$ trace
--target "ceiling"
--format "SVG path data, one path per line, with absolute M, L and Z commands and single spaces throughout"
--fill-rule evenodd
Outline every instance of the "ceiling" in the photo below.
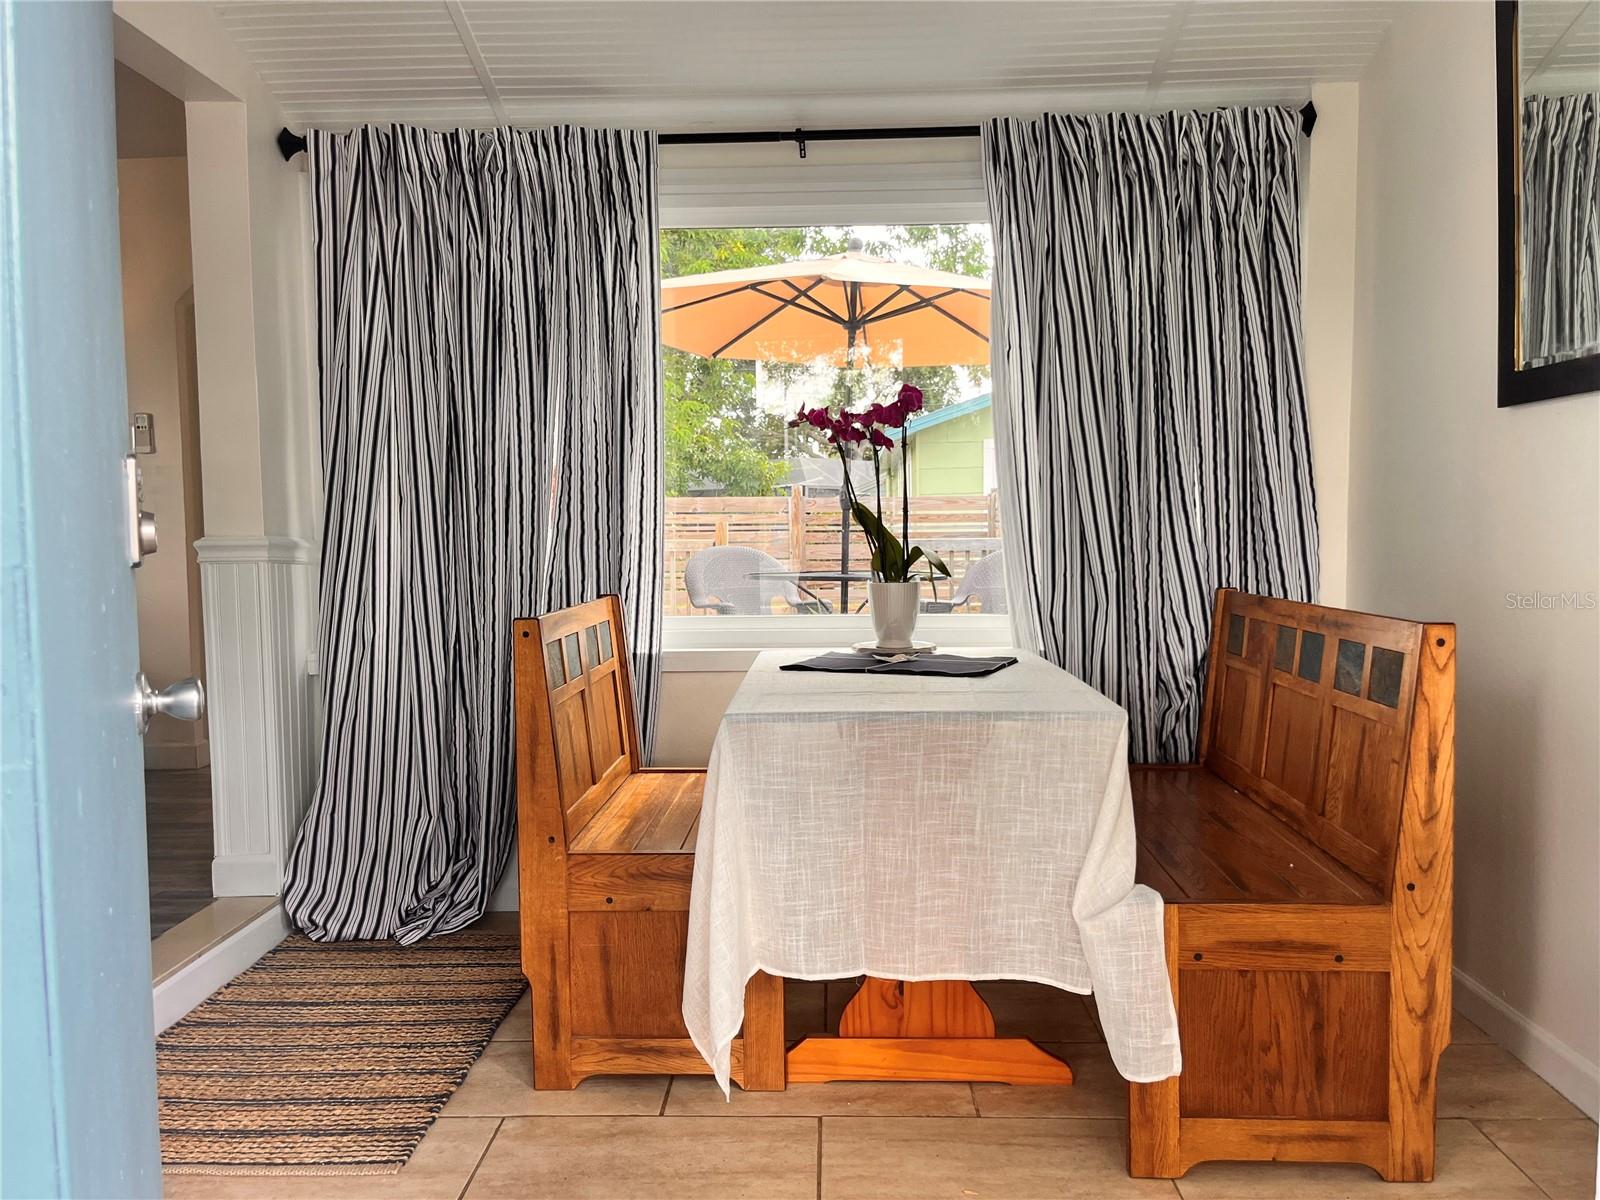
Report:
M 1595 0 L 1526 0 L 1519 8 L 1518 29 L 1521 83 L 1524 92 L 1545 94 L 1575 90 L 1594 90 L 1600 86 L 1600 3 Z
M 212 5 L 232 37 L 280 100 L 291 123 L 335 127 L 389 120 L 447 124 L 609 122 L 670 130 L 937 122 L 1071 105 L 1082 107 L 1302 101 L 1314 82 L 1357 80 L 1386 32 L 1392 6 L 1359 0 L 1265 3 L 1242 0 L 1121 0 L 1033 3 L 1010 0 L 741 3 L 613 0 L 514 3 L 492 0 L 329 2 L 325 0 L 230 0 Z

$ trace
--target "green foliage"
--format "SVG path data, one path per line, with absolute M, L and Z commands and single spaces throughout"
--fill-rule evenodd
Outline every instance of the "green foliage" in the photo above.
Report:
M 785 416 L 763 411 L 756 401 L 756 375 L 753 362 L 707 359 L 669 348 L 664 351 L 665 453 L 666 493 L 681 496 L 698 487 L 720 487 L 727 495 L 770 496 L 785 478 Z M 661 265 L 664 279 L 838 254 L 846 249 L 852 231 L 841 228 L 667 229 L 661 234 Z M 978 227 L 959 225 L 888 226 L 883 235 L 865 239 L 866 253 L 980 277 L 989 273 L 989 245 Z M 954 368 L 937 366 L 900 369 L 839 370 L 833 383 L 833 403 L 846 406 L 889 398 L 903 381 L 922 389 L 926 410 L 935 410 L 959 399 L 961 378 Z M 799 364 L 766 364 L 769 378 L 800 377 L 808 368 Z M 968 368 L 969 377 L 988 373 Z M 826 452 L 819 442 L 810 452 Z

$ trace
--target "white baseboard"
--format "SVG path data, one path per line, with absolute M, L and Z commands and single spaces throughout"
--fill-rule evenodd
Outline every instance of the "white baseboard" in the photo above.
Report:
M 1456 1008 L 1589 1116 L 1594 1119 L 1600 1111 L 1600 1068 L 1562 1040 L 1508 1004 L 1480 982 L 1456 967 L 1454 996 Z
M 275 905 L 153 987 L 155 1030 L 158 1034 L 179 1020 L 223 985 L 253 964 L 282 941 L 289 931 L 282 906 Z
M 275 896 L 281 893 L 283 885 L 283 866 L 273 854 L 251 854 L 247 855 L 221 855 L 212 860 L 212 892 L 214 896 Z

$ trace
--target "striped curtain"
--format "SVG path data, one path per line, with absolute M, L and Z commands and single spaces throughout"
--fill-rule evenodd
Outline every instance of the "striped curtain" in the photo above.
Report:
M 1524 98 L 1522 113 L 1523 188 L 1521 201 L 1523 254 L 1524 358 L 1529 365 L 1541 365 L 1594 353 L 1600 348 L 1600 94 L 1590 92 L 1571 95 L 1540 95 Z
M 321 779 L 289 864 L 284 905 L 294 925 L 317 939 L 398 938 L 402 943 L 459 929 L 481 915 L 509 856 L 515 824 L 510 620 L 616 591 L 624 599 L 642 737 L 648 747 L 656 696 L 662 601 L 661 415 L 655 141 L 648 133 L 574 129 L 435 132 L 397 126 L 310 137 L 325 495 L 321 590 L 321 654 L 325 710 Z
M 1296 113 L 1288 109 L 1239 109 L 1196 113 L 1084 115 L 994 120 L 984 129 L 984 152 L 995 247 L 992 335 L 996 431 L 1008 584 L 1018 644 L 1036 649 L 1122 704 L 1129 711 L 1132 753 L 1138 761 L 1183 761 L 1194 754 L 1214 589 L 1230 585 L 1300 600 L 1312 599 L 1318 578 L 1317 537 L 1301 353 Z

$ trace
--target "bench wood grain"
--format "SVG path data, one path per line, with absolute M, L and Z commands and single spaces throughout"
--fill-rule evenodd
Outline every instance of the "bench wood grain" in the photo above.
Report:
M 642 769 L 619 599 L 610 596 L 513 624 L 522 962 L 531 989 L 535 1088 L 568 1090 L 592 1074 L 709 1074 L 682 1025 L 681 998 L 694 844 L 704 787 L 704 772 Z M 746 987 L 746 1021 L 732 1052 L 734 1078 L 748 1091 L 784 1089 L 783 981 L 758 972 Z
M 1437 1066 L 1450 1026 L 1455 629 L 1452 625 L 1416 623 L 1222 590 L 1215 607 L 1197 764 L 1137 767 L 1131 772 L 1139 843 L 1136 876 L 1166 899 L 1167 957 L 1183 1044 L 1184 1072 L 1176 1079 L 1130 1086 L 1129 1171 L 1136 1176 L 1175 1177 L 1212 1158 L 1364 1162 L 1389 1180 L 1422 1181 L 1433 1178 Z

